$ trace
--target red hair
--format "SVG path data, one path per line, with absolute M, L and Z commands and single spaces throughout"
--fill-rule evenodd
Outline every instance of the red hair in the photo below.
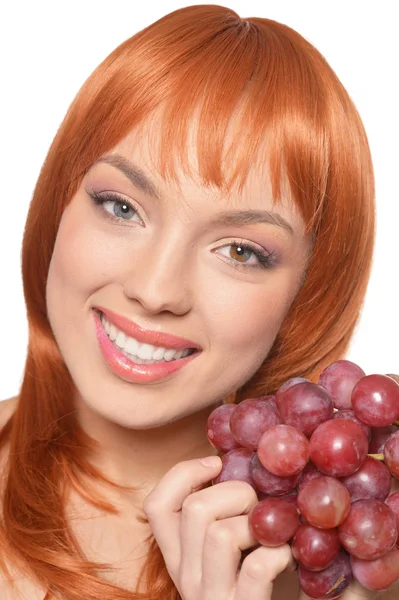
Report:
M 175 179 L 177 163 L 189 174 L 186 135 L 194 114 L 198 110 L 198 169 L 203 182 L 228 191 L 235 182 L 243 186 L 252 165 L 269 165 L 275 203 L 288 191 L 314 237 L 306 278 L 262 367 L 250 381 L 226 400 L 237 402 L 248 396 L 272 393 L 289 377 L 302 376 L 315 380 L 326 365 L 344 356 L 360 313 L 370 274 L 374 236 L 374 185 L 372 164 L 365 131 L 354 105 L 332 69 L 314 47 L 291 28 L 271 20 L 259 18 L 242 19 L 232 10 L 214 5 L 200 5 L 173 11 L 120 45 L 98 67 L 80 89 L 56 135 L 40 173 L 28 213 L 22 248 L 23 284 L 29 324 L 29 347 L 16 411 L 1 432 L 1 444 L 9 444 L 0 535 L 8 557 L 34 576 L 48 591 L 46 600 L 58 593 L 69 600 L 179 599 L 178 593 L 167 572 L 159 549 L 154 541 L 143 570 L 149 593 L 142 594 L 125 591 L 98 576 L 101 566 L 87 561 L 71 533 L 64 511 L 65 489 L 72 485 L 96 505 L 112 512 L 113 508 L 79 483 L 82 474 L 95 479 L 102 476 L 88 461 L 86 451 L 92 442 L 75 421 L 71 401 L 74 384 L 56 344 L 47 316 L 45 291 L 47 274 L 62 213 L 75 194 L 85 173 L 95 160 L 118 144 L 136 126 L 147 123 L 156 109 L 162 109 L 161 142 L 157 150 L 160 176 Z M 233 173 L 228 181 L 222 171 L 223 144 L 231 115 L 238 132 L 227 156 Z

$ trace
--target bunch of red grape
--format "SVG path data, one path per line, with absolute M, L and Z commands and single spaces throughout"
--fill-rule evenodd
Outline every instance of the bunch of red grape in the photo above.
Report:
M 317 385 L 299 376 L 286 381 L 274 395 L 247 399 L 238 404 L 222 404 L 210 414 L 207 423 L 207 435 L 211 444 L 222 453 L 222 470 L 213 483 L 239 479 L 248 483 L 256 490 L 259 501 L 249 513 L 249 525 L 252 535 L 261 545 L 275 547 L 289 542 L 298 567 L 299 586 L 312 598 L 334 599 L 342 595 L 353 577 L 369 590 L 382 591 L 399 582 L 399 493 L 394 490 L 399 478 L 399 421 L 399 386 L 394 376 L 375 374 L 367 376 L 359 366 L 350 361 L 340 360 L 327 367 L 321 374 Z

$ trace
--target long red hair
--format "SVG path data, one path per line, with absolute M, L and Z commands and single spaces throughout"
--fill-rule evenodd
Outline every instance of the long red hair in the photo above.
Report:
M 9 559 L 32 573 L 48 592 L 46 599 L 59 595 L 69 600 L 179 599 L 179 595 L 169 576 L 155 540 L 143 570 L 148 586 L 148 594 L 128 592 L 102 579 L 98 574 L 103 566 L 87 561 L 70 531 L 64 510 L 65 490 L 71 484 L 95 504 L 111 512 L 115 509 L 80 485 L 80 476 L 103 477 L 86 459 L 91 440 L 76 424 L 71 403 L 74 385 L 56 343 L 47 318 L 45 293 L 47 274 L 62 213 L 74 195 L 84 175 L 93 162 L 120 142 L 133 127 L 147 122 L 155 109 L 162 109 L 161 142 L 158 149 L 159 171 L 162 177 L 175 179 L 177 163 L 189 174 L 186 134 L 194 113 L 199 112 L 197 147 L 201 180 L 229 190 L 234 183 L 243 184 L 252 165 L 269 165 L 275 203 L 288 189 L 315 240 L 303 284 L 262 367 L 240 390 L 233 390 L 227 401 L 237 402 L 249 396 L 274 392 L 287 378 L 300 375 L 315 380 L 326 365 L 344 356 L 360 313 L 370 274 L 374 236 L 374 187 L 373 170 L 366 134 L 354 105 L 332 69 L 314 47 L 291 28 L 271 20 L 259 18 L 241 19 L 234 11 L 217 5 L 200 5 L 173 11 L 120 45 L 98 66 L 79 91 L 56 135 L 40 173 L 28 213 L 22 248 L 23 283 L 29 324 L 28 353 L 16 411 L 1 432 L 1 444 L 10 446 L 5 474 L 0 539 Z M 223 147 L 228 123 L 239 103 L 243 110 L 233 118 L 237 133 L 228 155 L 233 174 L 227 181 L 222 170 Z

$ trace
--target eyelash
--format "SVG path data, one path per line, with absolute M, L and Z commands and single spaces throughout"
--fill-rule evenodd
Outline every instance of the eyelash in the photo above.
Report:
M 277 258 L 275 252 L 262 251 L 256 246 L 242 240 L 241 241 L 235 240 L 225 246 L 233 246 L 239 248 L 244 251 L 249 251 L 253 253 L 259 262 L 256 264 L 250 264 L 242 263 L 232 260 L 229 261 L 234 268 L 241 269 L 253 268 L 270 269 L 275 268 Z M 101 209 L 104 217 L 113 222 L 124 222 L 125 220 L 119 217 L 112 215 L 103 208 L 103 204 L 106 202 L 115 202 L 120 204 L 124 204 L 133 210 L 135 214 L 138 214 L 138 208 L 130 201 L 125 200 L 117 194 L 112 192 L 109 192 L 101 194 L 94 191 L 87 192 L 88 193 L 95 205 Z

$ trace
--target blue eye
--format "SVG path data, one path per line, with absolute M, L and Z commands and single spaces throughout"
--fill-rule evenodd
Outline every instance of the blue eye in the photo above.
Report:
M 133 221 L 132 217 L 138 217 L 140 223 L 143 223 L 138 213 L 138 209 L 131 202 L 126 200 L 117 194 L 110 192 L 99 193 L 92 191 L 89 194 L 96 206 L 100 206 L 102 209 L 105 217 L 113 221 Z M 106 210 L 105 205 L 109 203 L 114 205 L 112 212 Z

